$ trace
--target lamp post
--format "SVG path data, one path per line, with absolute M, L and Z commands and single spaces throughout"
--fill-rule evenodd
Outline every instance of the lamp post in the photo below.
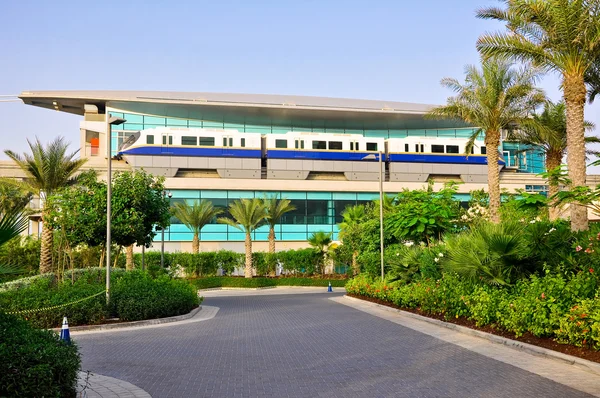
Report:
M 107 113 L 107 130 L 106 134 L 107 160 L 107 210 L 106 214 L 107 216 L 106 263 L 106 300 L 108 305 L 110 298 L 110 275 L 111 253 L 111 211 L 112 189 L 112 178 L 111 151 L 112 153 L 111 145 L 112 125 L 119 125 L 126 122 L 126 119 L 115 117 L 109 117 Z
M 165 227 L 163 226 L 161 229 L 161 268 L 164 268 L 164 231 Z M 170 207 L 170 200 L 172 196 L 172 192 L 171 194 L 170 190 L 167 194 L 167 195 L 169 199 L 169 209 Z M 163 197 L 165 196 L 165 192 L 163 190 Z
M 380 208 L 380 256 L 381 270 L 381 274 L 382 282 L 384 279 L 384 232 L 383 209 L 383 160 L 382 162 L 383 155 L 382 151 L 379 151 L 379 186 Z

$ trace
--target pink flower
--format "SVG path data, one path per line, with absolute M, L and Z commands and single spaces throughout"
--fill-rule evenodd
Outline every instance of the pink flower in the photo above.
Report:
M 546 298 L 545 293 L 542 293 L 541 296 L 542 299 L 545 299 Z
M 591 267 L 589 270 L 590 273 L 594 273 L 594 271 Z
M 594 251 L 593 249 L 589 248 L 588 247 L 585 251 L 585 253 L 593 253 Z
M 578 245 L 576 248 L 577 253 L 578 252 L 582 250 L 582 247 Z

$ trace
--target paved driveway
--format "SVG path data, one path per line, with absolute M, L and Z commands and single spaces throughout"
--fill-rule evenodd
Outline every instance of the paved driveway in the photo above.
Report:
M 75 336 L 83 357 L 83 369 L 125 380 L 138 386 L 157 397 L 402 397 L 588 397 L 586 394 L 520 369 L 327 299 L 340 293 L 326 294 L 270 295 L 260 296 L 208 297 L 203 304 L 221 307 L 215 318 L 206 321 L 151 329 L 135 329 Z

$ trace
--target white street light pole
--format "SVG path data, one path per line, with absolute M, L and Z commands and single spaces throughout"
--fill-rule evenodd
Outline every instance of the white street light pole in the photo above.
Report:
M 106 134 L 107 140 L 106 139 L 107 153 L 107 225 L 107 229 L 106 236 L 107 234 L 106 247 L 106 300 L 108 305 L 110 298 L 110 276 L 111 254 L 111 211 L 112 189 L 112 178 L 111 151 L 112 153 L 111 145 L 112 125 L 119 125 L 126 122 L 126 120 L 118 117 L 109 117 L 107 113 L 107 130 Z
M 164 227 L 162 227 L 161 230 L 161 268 L 164 268 Z M 172 196 L 172 193 L 169 191 L 167 195 L 168 195 L 169 199 L 169 208 L 170 206 L 170 200 Z M 163 197 L 165 196 L 165 192 L 163 190 Z
M 382 151 L 379 151 L 379 186 L 380 208 L 380 256 L 381 270 L 381 274 L 382 282 L 384 279 L 384 231 L 383 208 L 383 160 L 382 162 L 383 155 Z

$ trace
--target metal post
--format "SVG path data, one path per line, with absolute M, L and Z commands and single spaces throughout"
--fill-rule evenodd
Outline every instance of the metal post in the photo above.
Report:
M 379 185 L 380 207 L 380 254 L 381 270 L 381 274 L 382 282 L 384 279 L 384 232 L 383 209 L 383 204 L 384 206 L 383 197 L 383 173 L 382 168 L 383 164 L 382 159 L 383 155 L 382 151 L 379 151 Z
M 106 234 L 107 238 L 106 241 L 106 302 L 109 303 L 110 299 L 110 277 L 111 255 L 111 219 L 112 183 L 112 175 L 111 152 L 112 152 L 111 145 L 112 144 L 111 139 L 112 126 L 124 123 L 126 120 L 121 118 L 111 117 L 110 118 L 108 113 L 106 116 L 107 120 L 107 130 L 106 134 L 107 138 L 107 200 L 107 230 Z

